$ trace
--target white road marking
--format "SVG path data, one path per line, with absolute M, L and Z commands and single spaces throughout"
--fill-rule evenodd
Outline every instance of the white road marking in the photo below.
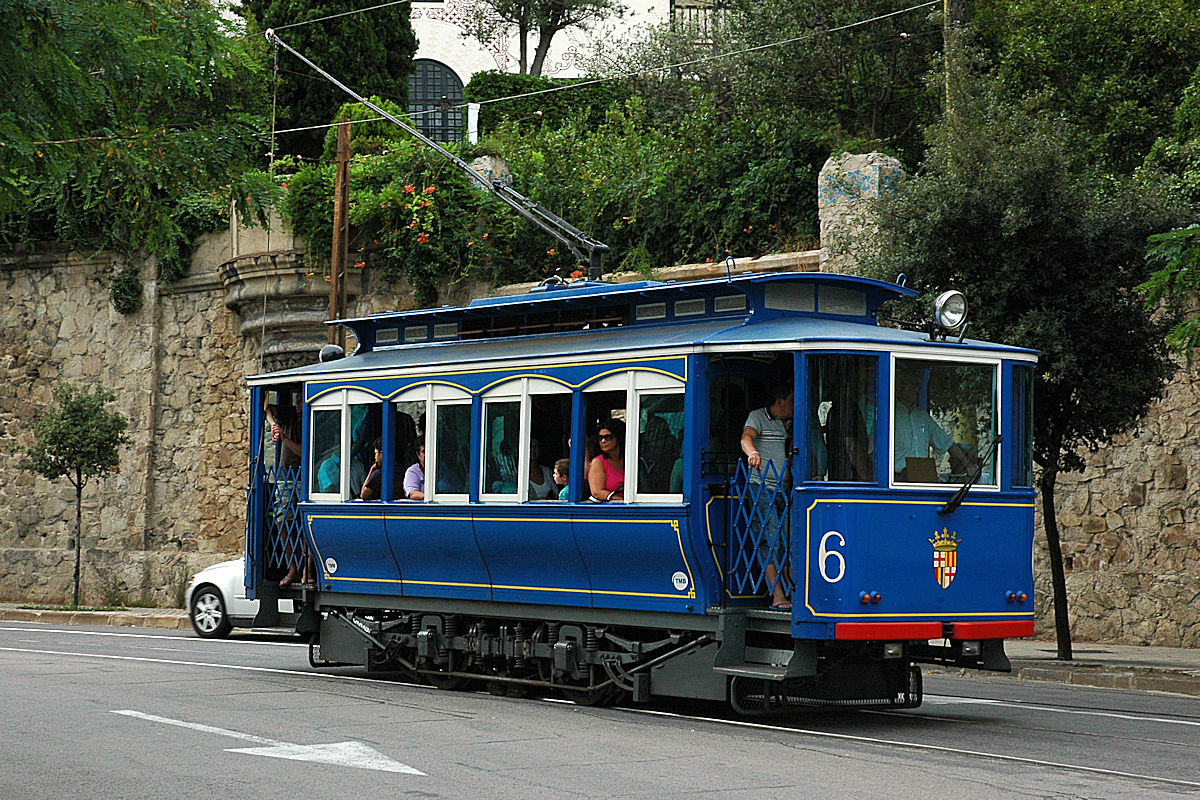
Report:
M 200 644 L 210 641 L 189 635 L 183 636 L 167 636 L 160 634 L 146 634 L 120 633 L 97 631 L 86 631 L 67 629 L 58 629 L 39 627 L 35 628 L 27 627 L 6 627 L 0 626 L 1 631 L 73 634 L 79 636 L 88 636 L 126 638 L 139 638 L 168 639 L 176 641 L 185 641 Z M 267 641 L 230 638 L 221 641 L 239 644 L 250 644 L 281 647 L 307 647 L 306 643 L 298 641 Z
M 986 752 L 952 748 L 921 743 L 860 736 L 734 720 L 685 715 L 648 709 L 624 708 L 621 712 L 712 723 L 712 724 L 805 735 L 822 738 L 979 757 L 1014 763 L 1029 764 L 1081 772 L 1200 788 L 1200 782 L 1188 781 L 1079 765 Z M 125 656 L 5 647 L 0 647 L 2 651 L 76 657 L 216 668 L 241 671 L 376 683 L 391 683 L 372 678 L 284 669 Z M 550 699 L 545 702 L 570 702 Z
M 622 708 L 624 712 L 638 714 L 707 722 L 715 724 L 806 735 L 814 737 L 868 744 L 886 745 L 900 748 L 970 756 L 1007 762 L 1033 765 L 1079 772 L 1200 788 L 1200 782 L 1182 780 L 1129 772 L 981 751 L 963 749 L 920 743 L 781 726 L 735 720 L 702 717 L 648 709 Z
M 293 760 L 332 764 L 351 767 L 424 776 L 423 772 L 388 758 L 361 742 L 349 741 L 325 745 L 300 745 L 198 723 L 187 722 L 131 710 L 112 710 L 115 714 L 238 739 L 256 744 L 261 746 L 246 748 L 231 748 L 226 751 Z
M 959 704 L 970 705 L 1018 706 L 1023 709 L 1037 710 L 1053 713 L 1088 716 L 1189 726 L 1200 727 L 1200 721 L 1155 717 L 1139 714 L 1103 711 L 1060 708 L 1028 703 L 1020 700 L 1004 701 L 981 698 L 966 698 L 930 695 L 924 695 L 925 704 L 946 706 Z

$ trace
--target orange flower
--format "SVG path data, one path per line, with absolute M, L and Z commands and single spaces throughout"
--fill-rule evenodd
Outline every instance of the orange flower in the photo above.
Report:
M 583 276 L 583 272 L 580 270 L 575 270 L 570 273 L 570 277 L 574 279 L 579 278 Z
M 431 185 L 424 190 L 425 194 L 432 194 L 436 191 L 436 187 L 435 185 Z
M 403 193 L 407 195 L 412 194 L 416 191 L 416 186 L 409 184 L 411 185 L 405 185 Z
M 418 244 L 425 244 L 429 239 L 429 234 L 426 232 L 422 232 L 418 234 L 417 239 Z
M 552 256 L 556 255 L 556 249 L 552 248 L 546 251 L 548 255 Z

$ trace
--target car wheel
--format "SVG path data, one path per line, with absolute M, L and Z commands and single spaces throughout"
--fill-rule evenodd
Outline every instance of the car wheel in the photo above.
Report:
M 222 595 L 215 586 L 207 584 L 198 588 L 193 594 L 189 616 L 195 631 L 201 638 L 225 638 L 230 632 L 232 627 Z

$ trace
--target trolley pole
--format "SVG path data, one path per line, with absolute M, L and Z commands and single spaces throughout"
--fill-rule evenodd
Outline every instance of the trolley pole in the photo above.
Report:
M 328 319 L 334 320 L 345 317 L 347 304 L 345 275 L 348 249 L 348 168 L 350 157 L 350 122 L 341 119 L 338 126 L 335 187 L 334 192 L 333 235 L 330 276 L 330 289 Z M 328 343 L 344 346 L 345 335 L 343 326 L 328 326 Z

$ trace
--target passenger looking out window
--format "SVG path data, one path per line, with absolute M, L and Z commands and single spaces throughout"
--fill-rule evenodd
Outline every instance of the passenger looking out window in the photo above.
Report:
M 555 463 L 553 478 L 558 488 L 558 500 L 566 502 L 569 498 L 569 472 L 570 458 L 560 458 Z
M 548 500 L 555 499 L 558 492 L 558 487 L 554 480 L 552 470 L 543 464 L 539 463 L 541 448 L 539 441 L 534 437 L 530 442 L 530 467 L 528 500 Z
M 405 495 L 408 500 L 421 501 L 425 500 L 425 460 L 426 454 L 425 443 L 423 437 L 418 437 L 417 444 L 417 462 L 409 467 L 405 473 L 404 484 Z
M 624 485 L 625 463 L 624 457 L 625 427 L 623 422 L 610 418 L 600 425 L 597 436 L 600 453 L 589 465 L 588 480 L 591 500 L 595 502 L 624 502 Z

